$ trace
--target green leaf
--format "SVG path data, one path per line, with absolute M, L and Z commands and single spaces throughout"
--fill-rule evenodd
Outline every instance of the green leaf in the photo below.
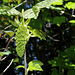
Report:
M 1 5 L 0 8 L 0 14 L 2 14 L 9 15 L 7 14 L 12 15 L 21 15 L 21 13 L 14 8 L 11 8 L 7 6 L 3 5 Z
M 55 17 L 53 21 L 53 24 L 61 25 L 61 24 L 66 22 L 66 20 L 64 16 L 60 16 L 62 17 Z
M 31 19 L 27 19 L 25 23 L 25 25 L 28 25 L 30 23 Z
M 29 18 L 34 18 L 35 16 L 35 15 L 32 9 L 29 9 L 25 11 L 23 15 L 23 17 L 27 19 L 27 18 L 31 19 Z
M 13 62 L 18 63 L 19 62 L 19 58 L 15 58 Z
M 38 7 L 34 6 L 33 7 L 32 9 L 35 15 L 34 19 L 38 19 L 37 18 L 39 14 L 40 10 Z
M 63 0 L 59 0 L 57 1 L 56 1 L 50 4 L 53 5 L 63 5 Z
M 39 9 L 47 7 L 49 7 L 53 1 L 54 0 L 46 0 L 48 1 L 44 0 L 46 1 L 42 1 L 36 4 L 35 7 L 37 7 Z
M 18 66 L 15 67 L 17 68 L 24 68 L 24 66 L 20 65 Z
M 69 9 L 75 9 L 75 3 L 73 2 L 69 2 L 65 4 L 65 8 L 66 7 Z
M 34 70 L 43 71 L 41 67 L 43 64 L 41 61 L 35 60 L 30 62 L 29 62 L 28 66 L 29 64 L 29 70 L 32 71 Z
M 4 33 L 7 33 L 11 38 L 14 34 L 14 32 L 13 31 L 4 31 Z
M 29 26 L 30 26 L 34 29 L 38 29 L 38 30 L 42 29 L 43 22 L 42 22 L 40 18 L 36 19 L 31 19 L 31 20 L 29 24 Z
M 39 31 L 37 29 L 33 29 L 35 30 L 32 30 L 31 35 L 32 33 L 33 37 L 37 37 L 41 39 L 42 41 L 42 39 L 46 40 L 45 36 Z
M 1 52 L 0 51 L 0 56 L 4 56 L 5 55 Z
M 7 6 L 3 5 L 0 5 L 0 14 L 7 14 L 7 10 L 8 12 L 11 8 Z
M 42 1 L 33 6 L 33 8 L 31 9 L 26 10 L 23 15 L 23 17 L 27 19 L 28 18 L 32 18 L 37 19 L 39 13 L 42 7 L 43 8 L 50 7 L 52 5 L 50 4 L 59 0 L 53 0 L 55 1 L 51 0 L 44 0 L 46 1 Z M 22 16 L 22 15 L 21 14 L 21 16 Z
M 75 23 L 75 20 L 70 20 L 69 23 Z
M 5 51 L 7 52 L 0 52 L 0 55 L 4 56 L 2 55 L 8 55 L 12 52 L 9 51 Z
M 21 13 L 14 8 L 10 9 L 12 10 L 7 11 L 7 14 L 14 15 L 20 15 Z
M 70 64 L 69 66 L 75 67 L 75 64 Z
M 7 0 L 3 0 L 3 3 L 7 3 L 9 1 Z
M 16 47 L 17 45 L 16 49 L 17 53 L 20 57 L 22 57 L 25 51 L 26 45 L 29 40 L 29 39 L 31 35 L 29 33 L 29 29 L 27 29 L 27 26 L 23 23 L 21 23 L 18 28 L 16 34 L 15 38 L 16 42 Z

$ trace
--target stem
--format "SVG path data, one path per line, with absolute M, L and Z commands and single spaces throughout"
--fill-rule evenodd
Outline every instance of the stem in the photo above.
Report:
M 14 59 L 13 58 L 9 64 L 0 75 L 3 75 L 11 65 L 13 63 Z
M 24 61 L 25 71 L 25 75 L 27 75 L 27 70 L 26 59 L 26 51 L 25 49 L 24 56 Z

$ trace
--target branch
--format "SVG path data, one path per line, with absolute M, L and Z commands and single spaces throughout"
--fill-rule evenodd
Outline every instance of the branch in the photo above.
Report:
M 24 3 L 28 1 L 26 0 L 24 1 L 18 5 L 12 8 L 16 8 L 20 6 Z
M 4 48 L 4 53 L 6 49 L 7 50 L 10 43 L 13 38 L 14 37 L 12 37 L 7 44 L 5 50 Z
M 1 59 L 0 60 L 1 61 L 5 60 L 7 57 L 6 55 L 5 57 L 4 57 Z
M 3 75 L 4 72 L 6 72 L 6 70 L 10 67 L 14 60 L 13 58 L 9 64 L 5 69 L 0 75 Z
M 1 33 L 6 29 L 7 29 L 13 25 L 10 25 L 6 27 L 2 30 L 1 30 L 0 34 Z
M 59 11 L 62 13 L 60 14 L 65 14 L 71 16 L 71 17 L 75 17 L 75 15 L 71 15 L 71 14 L 64 11 Z

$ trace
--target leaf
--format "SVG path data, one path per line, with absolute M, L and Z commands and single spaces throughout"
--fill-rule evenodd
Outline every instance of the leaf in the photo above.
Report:
M 69 9 L 75 9 L 75 3 L 73 2 L 69 2 L 65 4 L 65 8 L 66 7 Z
M 10 7 L 4 5 L 0 5 L 0 14 L 7 14 L 7 11 L 11 9 Z
M 7 33 L 11 38 L 14 34 L 14 32 L 13 31 L 4 31 L 4 33 Z
M 63 0 L 59 0 L 57 1 L 56 1 L 50 4 L 53 5 L 63 5 Z
M 27 19 L 25 23 L 25 25 L 28 25 L 30 23 L 31 19 Z
M 44 0 L 46 1 L 42 1 L 36 4 L 35 7 L 38 7 L 38 9 L 45 8 L 45 7 L 49 7 L 53 1 L 54 0 L 46 0 L 48 1 Z
M 61 25 L 61 24 L 66 22 L 66 20 L 64 16 L 60 16 L 62 17 L 55 17 L 53 21 L 53 24 L 56 24 Z
M 7 14 L 12 15 L 21 15 L 21 13 L 14 8 L 11 8 L 7 6 L 3 5 L 1 5 L 0 8 L 0 14 L 2 14 L 9 15 Z
M 15 58 L 13 62 L 19 63 L 17 62 L 19 62 L 19 58 Z
M 7 0 L 3 0 L 3 3 L 7 3 L 9 1 Z
M 14 8 L 10 9 L 12 10 L 7 11 L 7 14 L 14 15 L 21 15 L 21 13 Z
M 55 1 L 51 0 L 44 0 L 46 1 L 42 1 L 33 6 L 33 8 L 31 9 L 26 10 L 23 15 L 23 16 L 25 19 L 30 18 L 38 19 L 37 18 L 39 13 L 42 7 L 43 8 L 50 7 L 52 5 L 50 4 L 59 0 L 53 0 Z M 21 14 L 21 16 L 22 16 L 22 15 Z
M 36 19 L 31 19 L 30 23 L 27 25 L 30 26 L 34 29 L 36 29 L 41 30 L 42 28 L 43 23 L 40 18 Z
M 31 35 L 29 35 L 29 30 L 27 29 L 27 25 L 26 27 L 23 23 L 21 23 L 18 28 L 16 34 L 15 38 L 16 42 L 16 47 L 17 45 L 16 49 L 17 53 L 20 57 L 22 57 L 25 51 L 25 49 L 27 42 L 28 42 Z
M 20 65 L 15 68 L 24 68 L 24 66 Z
M 41 67 L 43 64 L 41 61 L 36 60 L 34 61 L 29 62 L 28 66 L 29 64 L 29 70 L 32 71 L 34 70 L 43 71 Z
M 41 39 L 42 41 L 42 39 L 46 40 L 45 36 L 40 32 L 36 29 L 32 30 L 31 34 L 35 37 L 37 37 Z
M 4 56 L 5 55 L 1 52 L 0 51 L 0 56 Z
M 75 23 L 75 20 L 70 20 L 69 23 Z
M 12 52 L 9 51 L 4 52 L 0 52 L 0 56 L 1 54 L 2 53 L 2 57 L 4 55 L 8 55 Z
M 34 19 L 38 19 L 37 18 L 39 14 L 40 10 L 38 7 L 34 6 L 33 7 L 32 9 L 35 15 Z
M 25 11 L 23 15 L 23 17 L 27 19 L 27 18 L 31 19 L 29 18 L 34 18 L 35 16 L 35 15 L 32 9 L 29 9 Z
M 75 64 L 70 64 L 69 66 L 75 67 Z

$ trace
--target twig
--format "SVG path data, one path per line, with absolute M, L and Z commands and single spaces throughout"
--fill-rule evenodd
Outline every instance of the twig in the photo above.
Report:
M 20 6 L 24 3 L 28 1 L 26 0 L 24 1 L 18 5 L 12 8 L 16 8 Z
M 64 11 L 59 11 L 63 14 L 64 14 L 68 15 L 72 17 L 75 17 L 75 15 L 71 15 L 71 14 Z
M 13 58 L 9 64 L 0 75 L 4 75 L 2 74 L 7 71 L 7 70 L 11 65 L 13 63 L 14 59 Z
M 6 29 L 7 29 L 13 25 L 10 25 L 6 27 L 2 30 L 1 30 L 0 34 L 1 33 Z
M 8 57 L 6 56 L 4 57 L 0 60 L 1 61 L 2 61 L 6 59 Z
M 66 29 L 62 31 L 62 33 L 67 30 L 71 29 L 70 28 L 66 28 Z M 55 37 L 59 35 L 60 33 L 56 34 L 51 37 Z
M 7 50 L 10 43 L 13 38 L 14 37 L 12 37 L 7 44 L 5 50 L 4 48 L 4 53 L 6 49 Z

